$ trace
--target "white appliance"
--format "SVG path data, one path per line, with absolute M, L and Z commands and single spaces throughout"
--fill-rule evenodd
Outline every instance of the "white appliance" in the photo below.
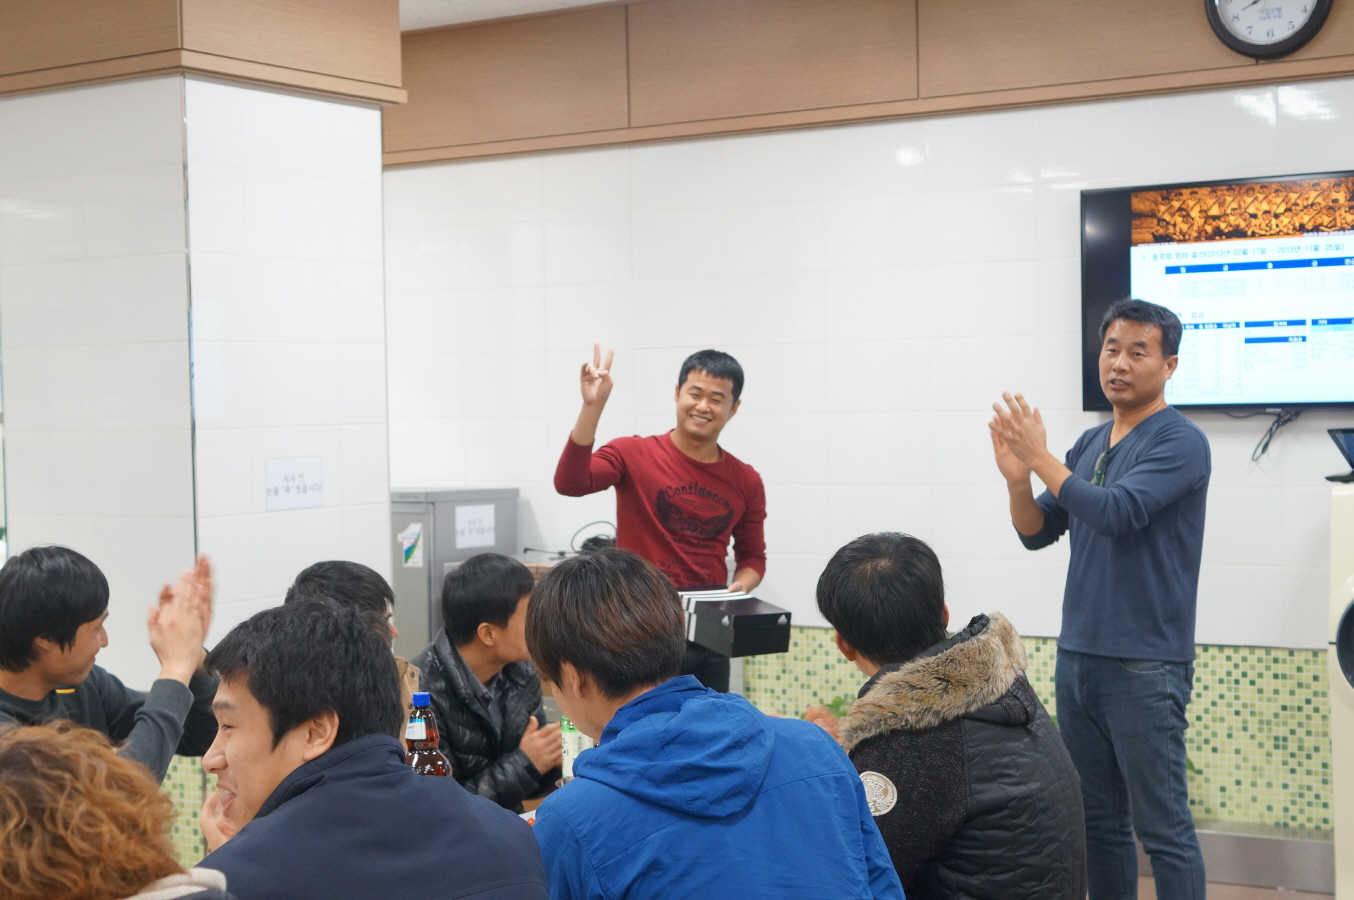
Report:
M 1332 489 L 1331 524 L 1329 635 L 1331 644 L 1328 660 L 1329 669 L 1333 815 L 1335 850 L 1335 895 L 1338 900 L 1354 900 L 1354 686 L 1350 683 L 1354 675 L 1354 484 L 1339 484 Z

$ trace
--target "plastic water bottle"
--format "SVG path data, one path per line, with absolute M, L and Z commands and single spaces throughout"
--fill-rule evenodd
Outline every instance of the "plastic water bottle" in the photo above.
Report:
M 431 706 L 429 692 L 415 692 L 413 696 L 413 709 L 407 722 L 405 731 L 406 753 L 406 762 L 418 775 L 452 776 L 452 764 L 439 748 L 439 732 Z
M 596 746 L 592 739 L 578 730 L 567 717 L 562 717 L 560 722 L 562 746 L 562 778 L 561 783 L 566 783 L 573 778 L 573 764 L 577 757 L 585 750 Z

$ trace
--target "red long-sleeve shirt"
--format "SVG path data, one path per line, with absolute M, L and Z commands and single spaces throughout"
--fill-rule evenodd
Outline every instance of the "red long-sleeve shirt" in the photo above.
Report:
M 617 438 L 596 451 L 568 440 L 557 467 L 554 482 L 558 492 L 567 496 L 582 496 L 615 486 L 617 497 L 617 545 L 651 561 L 679 588 L 723 584 L 727 582 L 726 559 L 731 536 L 734 542 L 736 569 L 750 568 L 764 576 L 766 560 L 763 527 L 765 516 L 765 490 L 759 473 L 724 450 L 718 462 L 701 463 L 683 454 L 665 434 Z

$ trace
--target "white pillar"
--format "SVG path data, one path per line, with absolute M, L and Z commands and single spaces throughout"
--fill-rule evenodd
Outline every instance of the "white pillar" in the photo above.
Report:
M 380 113 L 376 108 L 173 75 L 0 99 L 0 383 L 3 387 L 9 552 L 40 543 L 64 543 L 90 556 L 108 575 L 112 591 L 109 646 L 100 663 L 132 684 L 146 686 L 158 667 L 145 639 L 144 619 L 157 589 L 201 549 L 219 565 L 216 637 L 253 611 L 279 602 L 295 571 L 321 558 L 350 558 L 389 572 L 389 533 L 380 188 Z M 267 459 L 320 459 L 321 506 L 269 512 L 265 492 Z

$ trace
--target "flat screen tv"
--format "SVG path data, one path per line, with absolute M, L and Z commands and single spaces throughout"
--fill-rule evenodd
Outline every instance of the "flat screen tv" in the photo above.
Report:
M 1109 410 L 1098 379 L 1099 323 L 1111 303 L 1129 296 L 1167 306 L 1179 316 L 1184 327 L 1179 366 L 1165 393 L 1174 406 L 1201 408 L 1293 408 L 1354 403 L 1354 172 L 1333 173 L 1086 191 L 1081 194 L 1082 251 L 1083 409 Z

